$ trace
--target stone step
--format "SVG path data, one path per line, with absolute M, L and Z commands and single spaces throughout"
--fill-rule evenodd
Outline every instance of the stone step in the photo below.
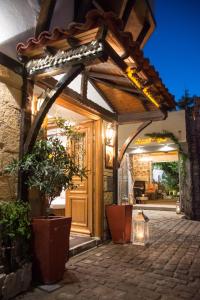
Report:
M 166 211 L 174 211 L 175 213 L 176 209 L 175 205 L 160 205 L 148 204 L 150 205 L 146 204 L 137 204 L 133 206 L 133 209 L 150 210 Z
M 98 246 L 99 245 L 102 243 L 100 239 L 96 238 L 91 238 L 91 240 L 86 242 L 84 242 L 80 244 L 70 248 L 69 253 L 69 257 L 72 257 L 86 251 Z

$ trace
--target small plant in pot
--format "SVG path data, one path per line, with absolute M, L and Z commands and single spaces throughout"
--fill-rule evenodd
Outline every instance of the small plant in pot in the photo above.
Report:
M 49 137 L 51 138 L 37 140 L 31 152 L 27 154 L 19 161 L 14 161 L 6 168 L 10 172 L 15 172 L 22 171 L 25 175 L 25 184 L 30 188 L 38 188 L 46 202 L 46 212 L 45 217 L 34 218 L 32 222 L 34 259 L 33 264 L 37 278 L 44 283 L 49 284 L 59 281 L 62 277 L 64 272 L 64 267 L 69 247 L 69 237 L 71 222 L 71 218 L 59 217 L 50 216 L 50 206 L 52 201 L 64 190 L 76 188 L 73 183 L 73 177 L 77 176 L 81 178 L 86 177 L 86 170 L 77 163 L 74 154 L 64 147 L 58 137 Z M 63 134 L 67 136 L 68 140 L 78 140 L 81 135 L 70 125 L 60 118 L 57 122 L 58 126 L 62 129 Z
M 4 268 L 4 272 L 7 274 L 13 272 L 22 267 L 25 263 L 30 261 L 29 241 L 31 236 L 30 208 L 28 204 L 20 201 L 9 200 L 11 201 L 0 201 L 0 226 L 1 248 L 1 262 Z

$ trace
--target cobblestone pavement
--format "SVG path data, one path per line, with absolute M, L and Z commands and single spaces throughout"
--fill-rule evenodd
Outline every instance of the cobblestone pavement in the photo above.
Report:
M 67 265 L 67 270 L 63 282 L 63 287 L 56 291 L 49 294 L 37 289 L 18 297 L 17 300 L 21 299 L 26 300 L 45 299 L 49 300 L 86 299 L 112 300 L 123 299 L 127 300 L 131 299 L 135 300 L 140 299 L 154 300 L 158 299 L 165 300 L 185 299 L 200 300 L 200 222 L 197 222 L 184 219 L 172 212 L 145 211 L 145 213 L 150 219 L 150 228 L 151 240 L 150 245 L 145 247 L 128 244 L 124 245 L 116 245 L 111 242 L 80 255 L 70 259 Z

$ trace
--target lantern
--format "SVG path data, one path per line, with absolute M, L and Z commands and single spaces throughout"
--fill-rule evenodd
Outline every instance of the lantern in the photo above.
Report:
M 149 220 L 147 216 L 144 215 L 143 211 L 139 211 L 137 215 L 133 218 L 133 236 L 132 243 L 136 245 L 144 245 L 148 244 L 149 240 L 149 223 L 148 225 Z
M 180 200 L 176 201 L 176 213 L 179 214 L 181 213 L 180 201 L 178 201 Z
M 113 125 L 114 124 L 109 123 L 107 126 L 105 135 L 106 141 L 106 145 L 113 145 L 114 135 L 115 137 L 115 131 Z

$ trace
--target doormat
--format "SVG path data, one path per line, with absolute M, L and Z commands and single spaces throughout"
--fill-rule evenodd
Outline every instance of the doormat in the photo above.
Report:
M 62 285 L 64 284 L 51 284 L 47 285 L 40 285 L 37 287 L 43 291 L 50 293 L 55 291 L 64 286 Z

